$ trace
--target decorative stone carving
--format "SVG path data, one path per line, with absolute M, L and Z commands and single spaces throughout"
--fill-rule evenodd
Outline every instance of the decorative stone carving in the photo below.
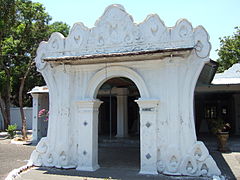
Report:
M 148 129 L 151 125 L 151 123 L 147 122 L 146 125 L 146 126 Z
M 58 158 L 54 157 L 56 156 L 52 154 L 54 154 L 52 151 L 51 153 L 47 153 L 46 156 L 42 157 L 44 158 L 44 162 L 45 166 L 52 167 L 54 167 L 56 164 L 55 160 Z
M 180 175 L 180 174 L 178 170 L 181 160 L 181 158 L 179 150 L 176 145 L 171 145 L 169 146 L 168 147 L 165 155 L 166 157 L 165 161 L 166 163 L 166 170 L 163 172 L 166 174 L 171 174 Z
M 198 173 L 197 171 L 196 176 L 207 176 L 212 177 L 210 176 L 219 175 L 217 176 L 221 175 L 221 173 L 215 162 L 211 156 L 209 155 L 205 161 L 201 162 L 198 163 Z
M 62 151 L 59 157 L 59 158 L 61 165 L 65 165 L 65 163 L 63 162 L 65 162 L 67 158 L 66 159 L 66 155 L 64 151 Z
M 76 23 L 72 28 L 69 35 L 65 38 L 59 33 L 53 33 L 48 41 L 40 43 L 35 60 L 37 68 L 43 75 L 49 89 L 50 105 L 50 110 L 48 136 L 41 140 L 32 154 L 29 163 L 38 166 L 44 166 L 64 168 L 74 167 L 78 170 L 87 171 L 94 171 L 99 168 L 98 161 L 98 108 L 102 102 L 96 99 L 98 91 L 104 82 L 115 77 L 124 77 L 133 81 L 139 90 L 140 98 L 136 101 L 139 107 L 141 148 L 140 159 L 140 174 L 156 174 L 160 173 L 172 175 L 207 176 L 219 176 L 221 173 L 204 144 L 197 141 L 194 125 L 193 100 L 195 85 L 205 63 L 209 61 L 209 52 L 211 48 L 208 35 L 204 28 L 200 26 L 193 28 L 190 22 L 184 19 L 179 20 L 174 27 L 166 27 L 158 15 L 149 15 L 141 24 L 135 24 L 132 18 L 121 5 L 110 5 L 91 30 L 80 23 Z M 106 65 L 107 56 L 98 64 L 85 65 L 75 63 L 77 58 L 89 57 L 86 62 L 92 61 L 96 55 L 116 55 L 117 52 L 119 57 L 113 57 L 111 62 Z M 50 58 L 55 58 L 54 62 L 62 59 L 69 61 L 69 64 L 56 63 L 43 61 Z M 121 53 L 134 53 L 134 56 L 125 54 L 122 58 Z M 123 58 L 125 61 L 114 61 Z
M 194 41 L 196 52 L 197 55 L 201 58 L 203 58 L 208 56 L 211 49 L 211 44 L 209 42 L 209 36 L 205 29 L 203 28 L 205 27 L 199 26 L 194 29 Z
M 206 147 L 202 142 L 198 141 L 199 142 L 196 142 L 191 151 L 191 155 L 195 157 L 196 160 L 200 161 L 204 161 L 207 157 L 209 154 L 209 153 Z
M 152 158 L 151 157 L 151 156 L 148 152 L 148 155 L 147 153 L 145 157 L 148 159 Z
M 37 50 L 37 57 L 35 59 L 37 69 L 40 71 L 45 68 L 46 64 L 47 63 L 42 60 L 46 57 L 46 55 L 45 53 L 47 52 L 46 47 L 47 49 L 47 42 L 43 42 L 45 41 L 41 42 Z
M 196 173 L 198 166 L 197 168 L 197 163 L 195 159 L 191 156 L 186 156 L 182 162 L 181 165 L 181 170 L 183 175 L 188 175 L 192 176 Z
M 158 160 L 160 161 L 157 161 L 157 169 L 158 173 L 163 173 L 163 172 L 165 168 L 165 164 L 162 160 Z
M 30 157 L 30 161 L 28 163 L 29 166 L 35 165 L 36 166 L 42 166 L 42 159 L 39 153 L 40 152 L 38 152 L 35 150 L 34 150 L 31 155 Z
M 199 141 L 197 141 L 188 153 L 181 157 L 179 153 L 179 151 L 177 147 L 172 145 L 168 146 L 167 151 L 166 151 L 164 156 L 168 157 L 164 160 L 160 160 L 157 162 L 157 166 L 158 172 L 166 174 L 184 175 L 193 176 L 206 176 L 221 175 L 221 173 L 213 159 L 209 154 L 208 151 L 203 143 Z
M 39 71 L 41 71 L 45 66 L 45 62 L 41 61 L 45 58 L 69 56 L 80 56 L 98 54 L 121 53 L 139 51 L 161 50 L 181 48 L 196 48 L 196 53 L 199 57 L 204 58 L 208 56 L 211 47 L 208 34 L 202 26 L 199 26 L 193 30 L 191 23 L 184 19 L 179 20 L 174 27 L 167 28 L 157 14 L 149 15 L 141 24 L 135 24 L 132 17 L 129 15 L 121 5 L 112 5 L 107 7 L 104 13 L 95 24 L 95 27 L 90 29 L 86 27 L 81 23 L 75 23 L 69 34 L 65 39 L 61 33 L 53 33 L 48 42 L 42 42 L 39 47 L 37 52 L 37 56 L 35 60 Z
M 40 153 L 41 154 L 43 154 L 47 152 L 48 147 L 47 143 L 47 139 L 46 138 L 42 138 L 36 147 L 36 151 Z

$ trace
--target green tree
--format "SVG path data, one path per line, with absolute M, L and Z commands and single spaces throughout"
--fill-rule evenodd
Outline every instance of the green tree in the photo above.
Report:
M 68 36 L 69 32 L 70 26 L 65 23 L 57 21 L 58 22 L 55 22 L 49 25 L 49 27 L 48 34 L 50 35 L 55 32 L 59 32 L 63 34 L 65 37 Z
M 23 109 L 23 106 L 29 104 L 30 100 L 29 96 L 27 96 L 27 92 L 32 89 L 36 85 L 43 85 L 44 83 L 43 79 L 40 74 L 36 71 L 33 60 L 36 55 L 36 51 L 39 44 L 42 40 L 47 40 L 53 31 L 58 31 L 64 34 L 69 32 L 69 27 L 67 24 L 60 22 L 56 22 L 49 25 L 51 18 L 45 10 L 42 4 L 38 3 L 34 3 L 29 0 L 15 0 L 15 7 L 13 13 L 9 15 L 6 19 L 13 19 L 12 23 L 8 30 L 9 33 L 5 35 L 1 42 L 1 58 L 2 56 L 1 62 L 2 66 L 0 70 L 1 85 L 1 89 L 4 93 L 4 96 L 1 95 L 2 101 L 6 108 L 2 108 L 1 107 L 2 111 L 6 111 L 10 112 L 10 104 L 4 99 L 9 99 L 13 105 L 20 106 L 20 109 L 22 121 L 22 133 L 24 138 L 26 138 L 26 121 Z M 4 126 L 8 126 L 7 121 L 10 122 L 10 115 Z M 3 67 L 7 67 L 9 73 L 7 74 Z M 9 87 L 9 91 L 5 91 L 5 87 Z
M 16 11 L 15 10 L 15 0 L 0 0 L 0 105 L 1 111 L 4 121 L 4 129 L 6 129 L 10 123 L 10 95 L 11 91 L 10 87 L 11 79 L 9 65 L 10 64 L 6 62 L 8 58 L 11 62 L 11 57 L 6 54 L 3 49 L 3 48 L 7 43 L 6 39 L 10 36 L 11 32 L 11 28 L 13 24 L 14 24 Z
M 218 51 L 219 59 L 217 59 L 217 61 L 219 64 L 218 72 L 222 72 L 227 69 L 231 67 L 234 64 L 238 62 L 240 62 L 240 27 L 235 27 L 236 31 L 232 36 L 226 36 L 222 38 L 220 38 L 220 49 L 216 51 Z

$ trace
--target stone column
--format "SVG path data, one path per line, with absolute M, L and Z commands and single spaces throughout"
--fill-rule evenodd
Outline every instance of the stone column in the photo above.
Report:
M 88 171 L 94 171 L 98 169 L 99 168 L 98 161 L 98 111 L 99 107 L 102 102 L 103 101 L 95 100 L 88 100 L 84 101 L 78 101 L 77 104 L 77 112 L 76 117 L 78 121 L 78 125 L 80 126 L 76 127 L 79 129 L 78 134 L 78 143 L 77 147 L 78 155 L 78 163 L 77 170 Z
M 117 133 L 116 137 L 127 137 L 128 135 L 128 95 L 128 89 L 126 88 L 118 88 L 117 91 Z
M 140 116 L 140 168 L 140 174 L 158 174 L 157 169 L 157 117 L 157 107 L 160 101 L 156 100 L 136 100 L 139 106 Z
M 37 143 L 43 137 L 47 136 L 48 121 L 44 120 L 43 118 L 39 118 L 38 115 L 40 110 L 45 109 L 49 110 L 48 106 L 49 102 L 48 98 L 48 94 L 46 93 L 31 93 L 31 94 L 33 98 L 33 102 L 32 119 L 32 143 Z
M 39 108 L 39 94 L 35 93 L 33 93 L 31 94 L 33 98 L 32 100 L 33 104 L 32 117 L 32 143 L 34 143 L 34 144 L 38 142 L 40 140 L 39 137 L 39 128 L 38 113 L 40 109 Z

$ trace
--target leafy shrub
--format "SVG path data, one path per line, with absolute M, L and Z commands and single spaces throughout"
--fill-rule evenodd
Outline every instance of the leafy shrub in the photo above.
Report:
M 6 130 L 8 133 L 9 138 L 13 139 L 16 134 L 17 125 L 15 124 L 13 125 L 8 125 L 8 128 Z

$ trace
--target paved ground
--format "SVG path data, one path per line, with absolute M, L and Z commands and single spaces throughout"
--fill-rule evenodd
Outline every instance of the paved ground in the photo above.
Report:
M 100 158 L 99 160 L 101 168 L 95 172 L 85 172 L 77 171 L 74 169 L 64 170 L 53 168 L 35 168 L 25 173 L 22 173 L 20 177 L 16 178 L 19 180 L 23 180 L 36 179 L 40 180 L 47 179 L 54 179 L 58 180 L 65 179 L 97 180 L 104 179 L 108 179 L 111 177 L 112 179 L 131 180 L 174 180 L 178 179 L 197 180 L 202 180 L 208 178 L 198 178 L 194 177 L 192 178 L 186 177 L 188 178 L 178 177 L 172 177 L 161 175 L 154 176 L 148 175 L 139 175 L 138 172 L 139 170 L 138 163 L 134 163 L 133 159 L 138 161 L 137 159 L 138 155 L 134 154 L 138 151 L 134 148 L 117 148 L 117 149 L 113 147 L 109 148 L 100 148 L 99 154 Z M 213 158 L 218 161 L 217 163 L 223 174 L 228 180 L 232 180 L 237 179 L 234 175 L 232 171 L 227 163 L 221 153 L 216 151 L 212 153 Z M 120 156 L 116 156 L 116 152 L 117 153 L 120 153 Z M 111 155 L 115 155 L 113 159 Z M 236 161 L 228 161 L 231 163 Z M 240 158 L 240 154 L 238 153 L 238 154 Z
M 3 180 L 11 170 L 18 168 L 24 165 L 26 165 L 27 161 L 29 158 L 31 153 L 35 147 L 33 146 L 29 146 L 21 145 L 11 144 L 9 139 L 7 140 L 3 140 L 0 136 L 0 179 Z
M 227 163 L 231 166 L 231 170 L 235 177 L 240 180 L 240 152 L 233 152 L 231 153 L 225 153 L 221 154 L 223 155 L 223 157 Z
M 22 173 L 17 179 L 26 180 L 32 179 L 36 180 L 55 179 L 53 180 L 70 179 L 92 180 L 109 179 L 110 176 L 112 179 L 133 180 L 163 180 L 182 179 L 195 180 L 204 178 L 189 178 L 177 177 L 173 178 L 168 176 L 159 175 L 155 176 L 138 175 L 139 167 L 139 152 L 138 148 L 134 147 L 109 147 L 103 146 L 99 148 L 99 161 L 101 168 L 95 172 L 85 172 L 77 171 L 73 169 L 67 170 L 52 168 L 37 168 L 31 169 L 26 172 Z M 26 164 L 32 151 L 36 147 L 32 146 L 10 144 L 10 140 L 3 140 L 0 135 L 0 179 L 4 179 L 8 173 L 13 169 L 18 168 Z M 212 149 L 211 154 L 216 161 L 223 174 L 230 180 L 235 179 L 240 179 L 240 150 L 230 153 L 221 153 Z M 120 155 L 116 156 L 116 153 Z M 235 145 L 236 148 L 236 142 Z
M 130 169 L 124 168 L 101 168 L 95 172 L 90 173 L 88 172 L 82 172 L 74 170 L 61 170 L 53 168 L 39 168 L 41 169 L 33 170 L 29 170 L 31 171 L 24 173 L 26 174 L 22 174 L 20 178 L 17 178 L 17 180 L 21 179 L 22 180 L 36 179 L 39 180 L 51 179 L 60 180 L 68 180 L 72 179 L 85 180 L 107 180 L 111 179 L 115 180 L 119 179 L 124 180 L 185 180 L 183 179 L 190 180 L 203 180 L 203 178 L 193 178 L 173 177 L 161 175 L 140 175 L 137 170 Z

